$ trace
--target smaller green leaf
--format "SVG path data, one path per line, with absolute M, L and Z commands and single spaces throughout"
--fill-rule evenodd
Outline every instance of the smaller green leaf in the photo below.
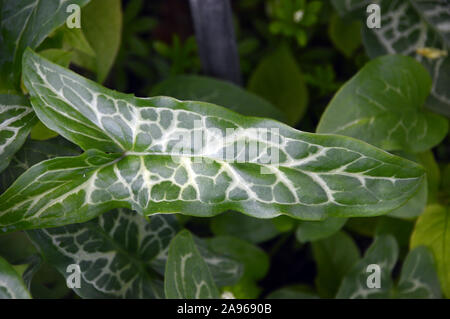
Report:
M 37 119 L 33 111 L 26 98 L 16 95 L 0 95 L 0 172 L 2 172 L 9 164 L 15 153 L 20 149 L 34 124 L 36 123 Z
M 254 218 L 240 213 L 229 211 L 215 217 L 211 221 L 211 231 L 217 236 L 230 235 L 255 244 L 263 242 L 272 239 L 280 233 L 273 224 L 271 220 Z
M 229 236 L 219 236 L 205 240 L 210 250 L 218 254 L 227 256 L 242 263 L 244 271 L 242 277 L 238 283 L 232 287 L 228 287 L 227 289 L 231 290 L 236 297 L 239 298 L 241 289 L 245 287 L 248 289 L 256 291 L 256 295 L 251 296 L 249 291 L 245 291 L 246 295 L 243 297 L 250 298 L 256 298 L 260 290 L 256 284 L 257 281 L 265 277 L 269 269 L 269 256 L 259 247 L 237 238 Z
M 170 96 L 182 100 L 193 100 L 207 102 L 223 106 L 244 115 L 250 116 L 267 117 L 279 120 L 285 122 L 287 117 L 273 105 L 262 98 L 250 92 L 246 91 L 231 83 L 203 76 L 187 75 L 180 75 L 171 77 L 155 86 L 150 93 L 153 96 L 161 95 L 166 96 Z
M 317 133 L 329 133 L 349 136 L 364 140 L 369 143 L 387 150 L 402 150 L 416 152 L 425 151 L 440 143 L 447 133 L 448 129 L 448 122 L 445 118 L 425 110 L 423 106 L 431 88 L 431 79 L 425 68 L 412 58 L 398 55 L 387 55 L 373 60 L 368 63 L 349 81 L 338 91 L 328 106 L 321 119 L 317 128 Z
M 432 251 L 437 268 L 438 274 L 444 295 L 450 299 L 450 250 L 448 249 L 450 246 L 450 207 L 436 204 L 427 207 L 424 213 L 417 220 L 411 239 L 411 248 L 414 248 L 418 246 L 426 246 Z
M 104 82 L 113 64 L 120 46 L 122 27 L 122 21 L 121 0 L 92 0 L 82 11 L 82 28 L 85 36 L 96 55 L 96 64 L 97 78 L 100 83 Z
M 419 246 L 409 252 L 403 264 L 400 278 L 397 289 L 396 288 L 398 298 L 415 299 L 423 299 L 428 298 L 430 299 L 441 298 L 441 291 L 438 277 L 436 273 L 435 266 L 432 253 L 425 246 Z
M 349 299 L 372 298 L 389 298 L 391 295 L 391 291 L 393 284 L 390 274 L 398 258 L 398 246 L 394 237 L 390 235 L 381 235 L 376 238 L 363 257 L 357 264 L 355 264 L 344 278 L 337 294 L 336 298 L 342 299 L 351 298 Z M 369 288 L 367 284 L 367 280 L 371 272 L 367 272 L 368 266 L 373 264 L 378 265 L 380 269 L 380 288 Z
M 23 280 L 10 264 L 0 256 L 0 299 L 31 299 L 31 296 Z
M 341 18 L 338 14 L 334 13 L 331 17 L 329 26 L 328 31 L 329 36 L 336 48 L 341 52 L 349 59 L 355 51 L 360 47 L 361 43 L 361 23 L 357 20 L 352 20 Z
M 282 111 L 286 116 L 290 125 L 295 125 L 303 116 L 306 110 L 308 101 L 308 93 L 307 88 L 304 82 L 303 76 L 298 65 L 287 46 L 281 46 L 274 52 L 261 61 L 249 80 L 248 89 L 266 99 L 272 103 Z
M 347 220 L 346 218 L 331 217 L 321 221 L 300 221 L 296 231 L 296 236 L 297 240 L 301 243 L 305 243 L 310 241 L 314 241 L 328 237 L 339 231 L 343 227 Z
M 173 299 L 192 299 L 219 298 L 219 292 L 215 284 L 207 265 L 200 254 L 197 248 L 191 233 L 186 230 L 182 230 L 170 243 L 164 282 L 166 298 Z
M 360 253 L 358 248 L 352 238 L 344 232 L 337 232 L 337 233 L 325 239 L 312 242 L 313 255 L 317 265 L 317 276 L 315 280 L 318 293 L 322 298 L 334 298 L 338 290 L 343 278 L 358 261 L 360 258 Z

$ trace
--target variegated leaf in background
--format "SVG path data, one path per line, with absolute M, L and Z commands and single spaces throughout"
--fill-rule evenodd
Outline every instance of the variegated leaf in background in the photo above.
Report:
M 8 262 L 1 257 L 0 258 L 0 299 L 30 299 L 31 296 L 23 280 L 20 276 Z
M 21 60 L 24 50 L 28 47 L 37 48 L 48 35 L 58 27 L 62 25 L 70 15 L 67 10 L 67 6 L 71 4 L 81 6 L 87 4 L 90 0 L 48 0 L 44 1 L 36 0 L 4 0 L 0 2 L 0 66 L 0 89 L 18 90 L 20 82 L 21 66 Z
M 194 299 L 219 298 L 219 291 L 215 283 L 206 263 L 203 259 L 196 245 L 192 235 L 189 231 L 183 230 L 174 238 L 169 247 L 169 253 L 164 281 L 166 297 L 170 299 Z
M 118 209 L 89 222 L 56 228 L 27 231 L 29 236 L 34 244 L 50 264 L 57 268 L 60 273 L 67 278 L 73 273 L 65 271 L 70 264 L 79 265 L 81 272 L 81 285 L 80 289 L 74 288 L 77 294 L 84 298 L 164 298 L 162 279 L 166 265 L 169 243 L 181 228 L 174 215 L 158 215 L 152 216 L 149 222 L 143 217 L 134 212 L 124 209 Z M 206 243 L 201 238 L 195 238 L 196 244 L 201 254 L 201 258 L 207 265 L 213 275 L 217 286 L 223 286 L 235 283 L 240 277 L 242 273 L 242 265 L 237 261 L 213 252 L 206 247 Z
M 420 152 L 428 150 L 441 142 L 448 132 L 448 122 L 446 118 L 429 111 L 424 108 L 425 101 L 430 92 L 431 80 L 424 67 L 412 58 L 399 55 L 387 55 L 373 60 L 368 63 L 349 81 L 338 91 L 323 114 L 317 129 L 318 133 L 340 134 L 357 138 L 387 150 L 401 150 L 413 152 Z
M 180 213 L 199 216 L 211 216 L 227 210 L 236 210 L 255 217 L 268 218 L 284 214 L 303 219 L 319 220 L 327 217 L 370 216 L 383 214 L 401 205 L 414 194 L 424 177 L 424 171 L 419 165 L 387 153 L 358 140 L 334 135 L 323 135 L 301 132 L 273 120 L 245 117 L 218 106 L 199 102 L 183 102 L 168 97 L 140 98 L 112 91 L 52 63 L 27 50 L 24 56 L 24 81 L 30 93 L 33 106 L 40 120 L 47 126 L 88 151 L 79 157 L 53 159 L 36 165 L 22 175 L 0 198 L 0 225 L 10 230 L 55 226 L 85 221 L 113 208 L 126 207 L 143 214 L 162 213 Z M 194 132 L 200 136 L 201 143 L 192 143 L 191 139 Z M 223 135 L 230 128 L 236 129 L 233 134 Z M 258 145 L 257 150 L 249 148 L 249 144 Z M 257 133 L 256 129 L 264 130 L 265 134 Z M 279 154 L 275 160 L 270 154 Z
M 20 149 L 32 128 L 32 126 L 38 121 L 29 103 L 25 97 L 14 95 L 0 95 L 0 172 L 2 172 L 9 164 L 15 153 Z
M 450 3 L 446 0 L 379 0 L 375 1 L 359 0 L 335 0 L 334 4 L 340 14 L 361 18 L 364 23 L 362 28 L 363 40 L 368 55 L 372 58 L 386 54 L 400 54 L 413 56 L 427 68 L 433 80 L 431 93 L 425 105 L 432 110 L 450 117 L 450 92 L 448 88 L 450 84 L 450 58 L 448 54 L 450 34 Z M 367 14 L 365 9 L 369 3 L 376 3 L 380 5 L 381 17 L 381 27 L 369 29 L 365 24 Z
M 355 298 L 359 299 L 386 298 L 415 298 L 419 299 L 424 298 L 433 299 L 441 297 L 441 292 L 435 264 L 431 253 L 425 246 L 417 247 L 409 252 L 403 264 L 399 282 L 395 287 L 391 277 L 391 273 L 397 261 L 399 251 L 397 242 L 392 235 L 384 234 L 379 234 L 366 252 L 364 256 L 350 271 L 344 278 L 337 294 L 337 298 Z M 372 281 L 367 277 L 376 275 L 376 270 L 367 268 L 370 265 L 375 265 L 379 267 L 379 287 L 369 287 L 367 283 Z

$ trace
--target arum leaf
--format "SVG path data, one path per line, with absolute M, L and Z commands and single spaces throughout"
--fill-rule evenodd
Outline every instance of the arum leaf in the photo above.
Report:
M 340 17 L 335 12 L 331 17 L 329 26 L 328 31 L 329 36 L 336 48 L 341 52 L 349 59 L 355 51 L 360 47 L 361 43 L 361 34 L 360 36 L 361 23 L 357 20 L 348 20 Z
M 226 107 L 241 114 L 249 116 L 268 117 L 285 122 L 286 118 L 284 114 L 270 103 L 256 95 L 250 92 L 246 91 L 231 83 L 203 76 L 187 75 L 178 75 L 170 78 L 160 83 L 152 89 L 151 96 L 160 95 L 170 96 L 182 100 L 193 100 L 207 102 Z
M 104 82 L 113 64 L 120 46 L 122 27 L 122 21 L 121 0 L 92 0 L 82 11 L 82 25 L 83 33 L 94 51 L 96 56 L 96 62 L 97 78 L 99 82 Z
M 343 298 L 359 299 L 364 298 L 389 298 L 393 284 L 390 274 L 397 260 L 398 254 L 398 246 L 395 238 L 390 235 L 380 235 L 375 238 L 375 240 L 366 252 L 364 256 L 359 262 L 355 264 L 344 278 L 337 294 L 336 298 L 342 299 Z M 374 270 L 367 272 L 368 266 L 373 264 L 378 265 L 380 270 L 380 288 L 369 288 L 367 284 L 368 276 L 372 274 Z
M 213 252 L 205 241 L 199 238 L 195 237 L 194 240 L 197 248 L 208 267 L 217 287 L 230 286 L 235 284 L 239 281 L 243 274 L 243 265 L 233 258 L 226 257 L 223 252 L 216 251 L 217 253 Z
M 369 62 L 337 93 L 325 111 L 317 128 L 317 132 L 339 134 L 358 138 L 387 150 L 404 150 L 416 152 L 424 151 L 438 144 L 446 136 L 448 129 L 447 119 L 422 109 L 430 90 L 431 80 L 425 69 L 412 58 L 395 55 L 391 55 L 378 58 Z
M 331 217 L 321 221 L 300 221 L 296 231 L 296 237 L 299 242 L 302 243 L 319 240 L 330 236 L 337 232 L 343 227 L 347 220 L 346 218 Z
M 308 101 L 308 92 L 301 72 L 297 63 L 289 50 L 287 46 L 282 46 L 265 58 L 255 70 L 249 81 L 248 89 L 269 101 L 282 111 L 286 116 L 290 125 L 296 124 L 303 116 L 306 110 Z
M 57 268 L 60 273 L 67 278 L 73 273 L 67 271 L 67 267 L 72 264 L 79 265 L 81 273 L 81 279 L 80 288 L 74 288 L 77 294 L 84 298 L 164 298 L 161 276 L 152 269 L 154 263 L 167 258 L 167 249 L 169 242 L 175 235 L 178 230 L 176 221 L 173 216 L 154 216 L 149 223 L 141 216 L 131 211 L 120 209 L 104 215 L 97 219 L 83 224 L 75 224 L 63 227 L 29 231 L 28 235 L 50 264 Z
M 227 256 L 243 264 L 243 274 L 239 282 L 231 287 L 227 287 L 226 289 L 231 291 L 237 298 L 257 298 L 261 289 L 257 286 L 256 282 L 265 277 L 269 269 L 269 256 L 259 247 L 237 238 L 229 236 L 218 236 L 206 240 L 209 249 L 217 254 Z M 217 282 L 216 277 L 213 272 L 213 276 Z
M 23 280 L 10 264 L 0 256 L 0 299 L 32 299 Z
M 441 291 L 439 281 L 436 272 L 432 254 L 425 246 L 419 246 L 409 252 L 403 265 L 400 278 L 397 289 L 398 298 L 414 299 L 412 298 L 420 299 L 431 298 L 429 299 L 441 298 Z
M 358 248 L 352 238 L 343 232 L 337 232 L 337 233 L 328 238 L 312 242 L 313 255 L 317 265 L 317 276 L 315 280 L 318 293 L 322 298 L 334 298 L 344 277 L 360 258 L 360 254 Z
M 448 248 L 450 245 L 450 211 L 449 207 L 438 205 L 437 204 L 428 206 L 425 212 L 417 220 L 411 239 L 411 246 L 412 248 L 423 245 L 427 247 L 432 251 L 437 268 L 438 274 L 444 295 L 448 298 L 450 298 L 450 252 Z
M 54 159 L 37 164 L 21 176 L 0 198 L 0 225 L 7 226 L 8 230 L 55 226 L 85 221 L 113 208 L 126 207 L 143 214 L 178 212 L 198 216 L 210 216 L 229 210 L 239 211 L 255 217 L 269 218 L 284 214 L 302 219 L 319 220 L 328 217 L 370 216 L 383 214 L 401 205 L 414 194 L 424 177 L 423 169 L 416 164 L 386 153 L 367 144 L 347 137 L 300 132 L 276 121 L 242 116 L 220 107 L 200 102 L 183 102 L 165 97 L 142 99 L 109 90 L 45 60 L 28 50 L 25 55 L 24 77 L 36 112 L 45 125 L 89 151 L 79 157 Z M 258 151 L 253 147 L 241 147 L 243 140 L 245 145 L 259 144 Z M 200 139 L 191 140 L 193 132 L 200 133 Z M 233 134 L 223 135 L 227 128 L 234 128 Z M 257 128 L 265 134 L 255 133 Z
M 450 78 L 450 58 L 445 53 L 445 48 L 449 46 L 449 37 L 450 33 L 446 25 L 450 16 L 447 1 L 431 1 L 413 0 L 409 1 L 395 0 L 383 0 L 379 2 L 381 10 L 381 28 L 377 29 L 362 28 L 363 42 L 369 56 L 373 58 L 385 54 L 400 54 L 413 56 L 427 68 L 433 80 L 433 85 L 430 96 L 426 107 L 450 117 L 450 94 L 448 89 Z M 420 54 L 420 49 L 429 48 L 440 50 L 441 54 L 434 57 Z M 360 17 L 366 20 L 366 13 Z
M 2 49 L 0 52 L 0 84 L 14 88 L 19 89 L 22 58 L 23 53 L 27 47 L 33 48 L 37 48 L 50 33 L 64 23 L 69 16 L 66 10 L 68 5 L 74 4 L 82 6 L 89 2 L 89 0 L 77 0 L 45 1 L 25 0 L 21 1 L 13 0 L 3 0 L 0 6 L 0 15 L 2 18 L 0 24 L 0 46 Z
M 207 265 L 200 254 L 195 244 L 193 237 L 187 230 L 183 230 L 174 238 L 170 244 L 165 277 L 165 288 L 166 298 L 173 299 L 192 299 L 219 298 L 219 292 L 214 282 Z
M 79 148 L 61 137 L 56 138 L 45 141 L 37 141 L 27 140 L 19 151 L 14 155 L 8 168 L 0 174 L 0 194 L 4 191 L 24 172 L 36 163 L 58 156 L 67 156 L 80 154 Z
M 42 122 L 38 121 L 38 123 L 32 128 L 30 136 L 32 140 L 39 140 L 41 141 L 50 139 L 55 137 L 59 134 L 47 128 Z
M 31 291 L 31 284 L 34 276 L 40 269 L 43 262 L 43 261 L 40 255 L 36 254 L 30 256 L 26 262 L 28 265 L 24 273 L 23 274 L 23 279 L 29 291 L 30 289 Z
M 20 148 L 22 146 L 32 127 L 37 121 L 32 109 L 24 97 L 13 95 L 0 95 L 0 172 L 4 170 L 9 164 L 13 156 Z
M 40 51 L 39 54 L 41 55 L 45 58 L 55 63 L 64 67 L 68 67 L 72 58 L 73 53 L 71 52 L 60 49 L 45 49 L 47 50 Z

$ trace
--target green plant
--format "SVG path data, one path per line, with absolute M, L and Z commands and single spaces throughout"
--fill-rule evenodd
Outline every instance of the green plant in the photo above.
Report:
M 83 298 L 301 298 L 450 298 L 450 229 L 450 165 L 448 161 L 448 105 L 445 95 L 447 56 L 426 59 L 415 51 L 391 52 L 392 48 L 381 48 L 389 35 L 385 30 L 369 31 L 357 21 L 346 27 L 335 12 L 329 26 L 333 55 L 321 57 L 326 64 L 303 62 L 289 44 L 271 43 L 251 73 L 245 89 L 217 79 L 194 74 L 200 69 L 193 36 L 183 46 L 176 34 L 172 47 L 156 39 L 146 43 L 139 35 L 152 30 L 156 21 L 142 17 L 144 3 L 131 0 L 124 12 L 125 39 L 104 28 L 105 22 L 95 16 L 106 0 L 76 1 L 89 18 L 81 30 L 66 28 L 64 10 L 50 1 L 21 10 L 20 1 L 7 0 L 0 2 L 0 232 L 0 298 L 72 298 L 75 294 Z M 154 62 L 155 56 L 148 57 L 152 43 L 158 59 L 168 62 L 167 78 L 147 91 L 151 97 L 143 98 L 106 88 L 108 75 L 118 54 L 114 77 L 119 87 L 126 86 L 131 69 L 126 57 L 139 57 L 138 68 Z M 295 37 L 303 47 L 306 43 L 304 28 L 315 23 L 320 6 L 316 1 L 278 1 L 274 5 L 272 31 Z M 354 67 L 359 42 L 347 46 L 336 30 L 363 28 L 363 44 L 372 59 L 345 81 L 332 59 L 337 56 Z M 275 275 L 277 264 L 287 257 L 284 273 L 300 256 L 315 266 L 316 277 L 283 281 L 278 287 L 260 281 Z M 438 32 L 419 0 L 406 5 L 395 0 L 388 10 L 410 10 L 413 24 L 425 19 L 426 34 L 444 50 L 449 36 Z M 117 1 L 106 9 L 113 28 L 122 29 L 121 2 Z M 352 8 L 336 4 L 337 12 L 358 20 L 362 3 Z M 368 286 L 368 268 L 380 272 L 378 289 Z M 292 12 L 306 10 L 298 25 L 291 26 Z M 314 103 L 335 93 L 322 113 Z M 317 123 L 315 134 L 291 126 Z M 265 4 L 248 0 L 245 5 L 253 8 Z M 37 28 L 40 19 L 51 21 L 42 28 Z M 314 56 L 323 51 L 302 48 Z M 320 122 L 314 122 L 314 115 L 320 114 Z M 417 17 L 419 8 L 426 13 Z

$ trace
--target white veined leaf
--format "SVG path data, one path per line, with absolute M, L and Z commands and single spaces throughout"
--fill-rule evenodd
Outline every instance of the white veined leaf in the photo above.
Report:
M 173 299 L 196 299 L 219 298 L 219 292 L 216 286 L 206 263 L 203 259 L 190 232 L 184 229 L 173 239 L 169 247 L 169 253 L 165 275 L 165 288 L 166 298 Z
M 419 165 L 388 153 L 355 139 L 334 135 L 324 135 L 301 132 L 273 120 L 245 117 L 221 107 L 199 102 L 183 102 L 168 97 L 140 98 L 112 91 L 41 58 L 29 49 L 24 56 L 24 81 L 30 93 L 33 106 L 40 120 L 47 126 L 88 151 L 79 157 L 53 159 L 37 164 L 22 175 L 0 198 L 0 225 L 7 231 L 30 228 L 56 226 L 85 221 L 114 208 L 125 207 L 143 214 L 164 213 L 180 213 L 198 216 L 211 216 L 227 210 L 239 211 L 255 217 L 269 218 L 284 214 L 301 219 L 318 220 L 330 217 L 370 216 L 384 214 L 402 204 L 414 194 L 424 177 L 424 171 Z M 192 143 L 189 134 L 200 133 L 202 144 Z M 223 135 L 230 128 L 234 129 L 233 134 Z M 258 145 L 253 151 L 249 145 Z M 271 154 L 277 154 L 278 158 L 273 159 Z
M 32 126 L 36 123 L 37 119 L 32 109 L 27 100 L 23 97 L 15 95 L 0 95 L 0 172 L 6 168 L 14 155 L 21 147 L 25 140 L 31 130 Z
M 0 299 L 30 299 L 31 296 L 23 280 L 10 264 L 0 256 Z

